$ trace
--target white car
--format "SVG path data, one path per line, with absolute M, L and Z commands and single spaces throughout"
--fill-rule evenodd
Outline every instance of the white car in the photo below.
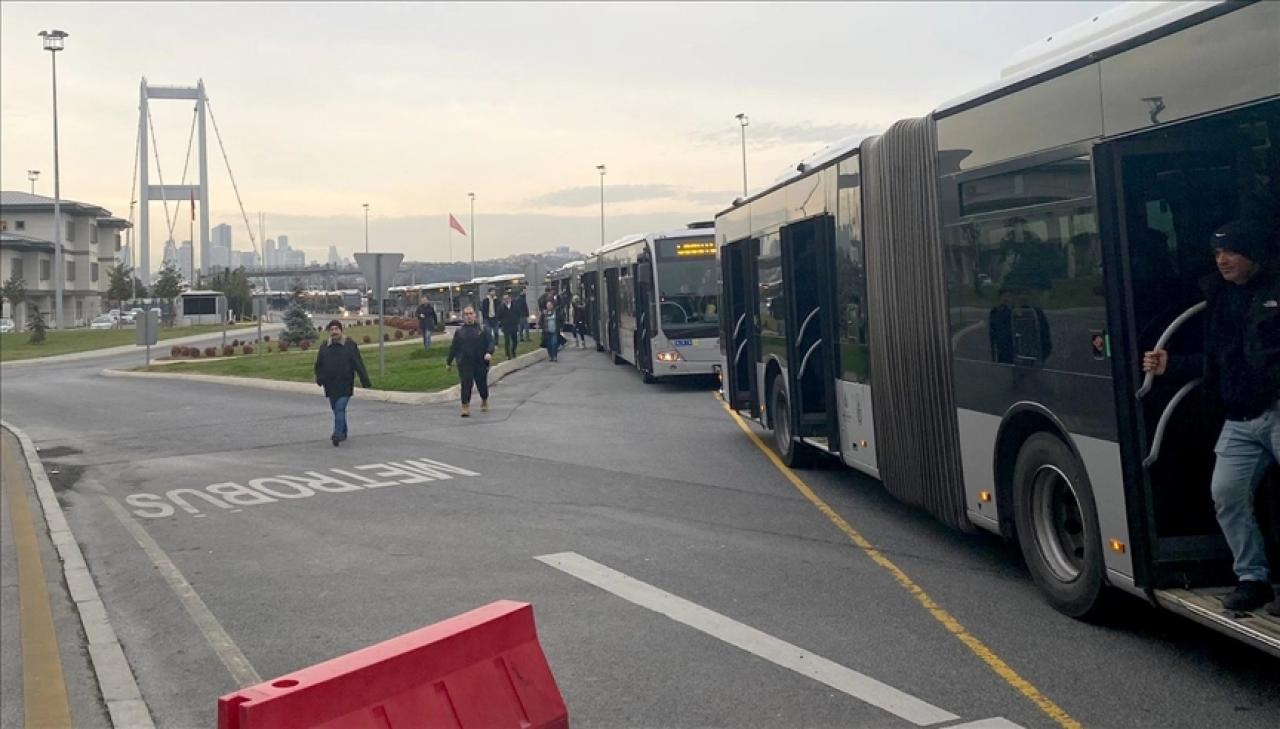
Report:
M 92 330 L 103 330 L 116 328 L 117 322 L 114 316 L 108 315 L 102 315 L 93 319 L 89 327 Z
M 13 320 L 9 318 L 0 318 L 0 333 L 13 333 L 16 329 L 15 324 Z

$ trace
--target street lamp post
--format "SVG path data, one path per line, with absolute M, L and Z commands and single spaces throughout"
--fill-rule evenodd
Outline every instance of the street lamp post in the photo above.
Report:
M 35 183 L 38 178 L 40 174 L 40 170 L 27 170 L 27 177 L 31 184 L 31 194 L 34 195 L 35 193 Z
M 51 53 L 52 73 L 54 171 L 54 216 L 55 290 L 55 328 L 61 328 L 63 320 L 63 294 L 65 275 L 62 246 L 62 221 L 61 217 L 57 101 L 56 53 L 64 49 L 64 40 L 69 34 L 57 29 L 49 31 L 42 31 L 38 34 L 43 40 L 43 48 Z
M 745 113 L 740 113 L 734 116 L 740 122 L 741 138 L 742 161 L 743 183 L 743 197 L 747 198 L 748 192 L 746 155 L 745 142 L 745 130 L 749 123 L 749 119 Z
M 604 200 L 604 177 L 607 172 L 606 165 L 601 164 L 596 166 L 600 176 L 600 242 L 602 247 L 605 243 Z
M 469 192 L 468 196 L 470 200 L 470 235 L 471 253 L 470 257 L 471 263 L 471 279 L 475 279 L 475 227 L 474 218 L 475 200 L 476 196 L 474 192 Z
M 369 245 L 368 222 L 369 211 L 370 205 L 367 203 L 363 203 L 364 214 L 365 218 L 365 252 L 369 253 Z

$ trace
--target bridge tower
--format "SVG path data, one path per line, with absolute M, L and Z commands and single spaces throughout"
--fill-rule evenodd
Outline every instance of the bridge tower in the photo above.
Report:
M 195 86 L 163 86 L 149 85 L 143 76 L 140 86 L 139 129 L 139 197 L 140 275 L 144 285 L 151 285 L 149 219 L 149 203 L 157 198 L 164 202 L 188 200 L 193 196 L 199 201 L 199 240 L 191 243 L 199 246 L 200 266 L 210 266 L 210 234 L 208 204 L 208 185 L 206 131 L 206 94 L 202 78 Z M 149 185 L 149 165 L 151 148 L 148 139 L 150 117 L 149 104 L 151 100 L 192 100 L 196 102 L 195 110 L 197 130 L 198 184 L 165 184 L 161 175 L 160 185 Z

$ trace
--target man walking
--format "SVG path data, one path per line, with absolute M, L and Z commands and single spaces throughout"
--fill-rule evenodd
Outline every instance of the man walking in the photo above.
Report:
M 529 320 L 530 313 L 527 298 L 527 292 L 521 289 L 515 297 L 514 303 L 518 320 L 518 331 L 521 341 L 529 341 L 530 337 Z
M 347 439 L 346 409 L 353 392 L 355 375 L 358 375 L 364 389 L 372 386 L 357 346 L 353 340 L 344 337 L 342 323 L 333 319 L 326 327 L 330 339 L 320 345 L 314 367 L 316 385 L 323 387 L 329 400 L 334 417 L 334 426 L 330 440 L 335 447 Z
M 483 326 L 489 334 L 492 341 L 496 344 L 500 327 L 500 322 L 499 311 L 500 303 L 497 299 L 496 293 L 494 289 L 490 288 L 486 299 L 481 302 L 481 313 Z
M 475 308 L 468 306 L 463 311 L 464 324 L 455 331 L 446 363 L 447 368 L 457 361 L 461 387 L 461 417 L 469 417 L 473 384 L 482 398 L 481 411 L 488 411 L 488 396 L 487 373 L 494 349 L 493 341 L 487 329 L 478 325 Z
M 499 319 L 504 341 L 504 349 L 505 355 L 508 360 L 516 358 L 519 339 L 519 316 L 517 308 L 509 294 L 504 296 L 499 312 Z
M 419 305 L 416 310 L 417 322 L 423 340 L 424 350 L 429 349 L 431 342 L 433 333 L 438 321 L 437 315 L 433 305 L 424 299 Z
M 556 362 L 559 348 L 561 321 L 553 301 L 548 299 L 543 310 L 539 317 L 538 325 L 542 333 L 542 347 L 547 348 L 550 362 Z
M 1218 521 L 1233 555 L 1238 584 L 1234 591 L 1220 599 L 1224 608 L 1234 611 L 1251 611 L 1269 602 L 1267 612 L 1280 617 L 1280 600 L 1275 600 L 1263 538 L 1254 510 L 1254 496 L 1269 466 L 1280 458 L 1280 277 L 1263 269 L 1275 240 L 1275 230 L 1255 221 L 1237 220 L 1215 231 L 1212 241 L 1218 273 L 1200 282 L 1206 297 L 1204 354 L 1172 357 L 1162 348 L 1144 354 L 1143 370 L 1160 375 L 1173 371 L 1181 380 L 1203 374 L 1204 389 L 1224 406 L 1227 415 L 1214 451 L 1218 455 L 1210 483 Z

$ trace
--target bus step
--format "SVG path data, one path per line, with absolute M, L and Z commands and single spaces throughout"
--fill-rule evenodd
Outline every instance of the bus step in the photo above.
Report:
M 829 439 L 825 437 L 803 437 L 799 440 L 810 446 L 818 449 L 829 454 L 837 454 L 838 452 L 831 449 Z
M 1161 606 L 1179 613 L 1213 629 L 1253 645 L 1275 656 L 1280 657 L 1280 619 L 1268 615 L 1262 608 L 1248 613 L 1227 612 L 1222 608 L 1219 598 L 1231 591 L 1230 587 L 1209 588 L 1154 590 L 1156 600 Z

